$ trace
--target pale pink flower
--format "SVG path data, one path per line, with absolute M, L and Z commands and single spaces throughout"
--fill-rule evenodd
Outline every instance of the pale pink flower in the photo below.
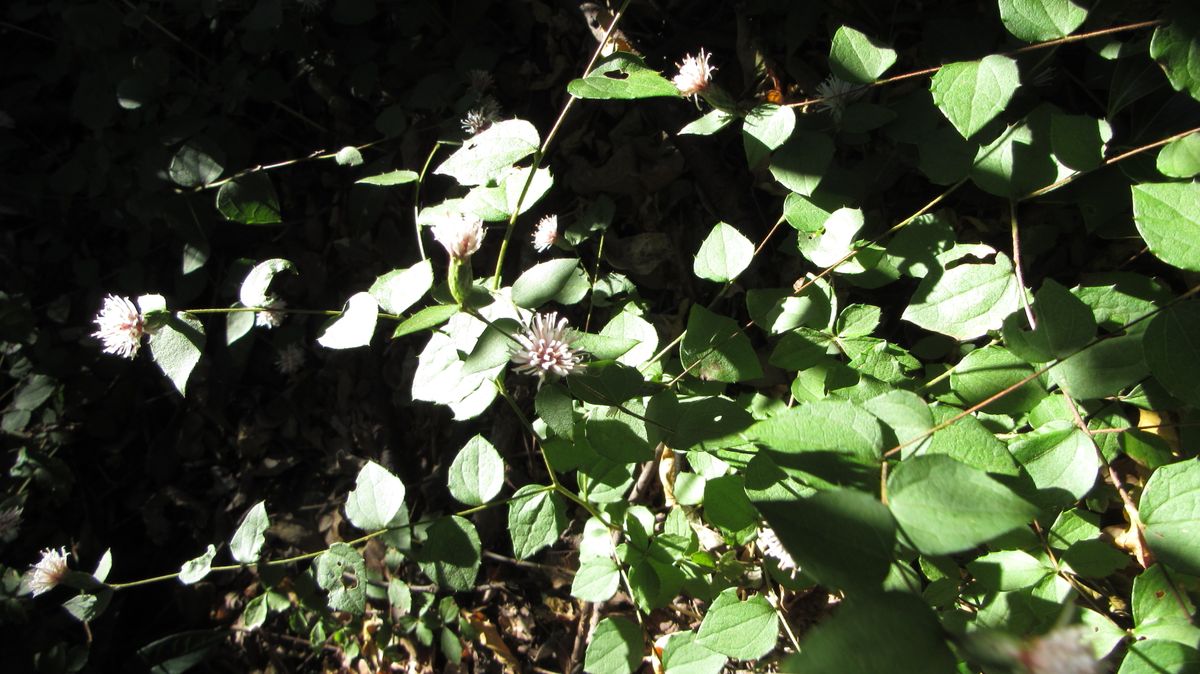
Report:
M 131 359 L 135 357 L 140 347 L 141 339 L 145 332 L 145 323 L 138 308 L 127 298 L 109 294 L 105 299 L 102 309 L 94 320 L 98 330 L 91 335 L 102 341 L 104 345 L 103 352 Z
M 679 71 L 672 81 L 683 96 L 694 96 L 700 94 L 710 86 L 712 72 L 716 69 L 708 63 L 709 55 L 702 48 L 696 56 L 686 55 L 682 64 L 677 64 Z
M 527 329 L 521 334 L 515 336 L 521 347 L 512 354 L 512 362 L 517 364 L 516 372 L 533 375 L 544 381 L 547 375 L 562 377 L 582 371 L 585 367 L 580 353 L 570 347 L 572 339 L 566 318 L 559 319 L 556 312 L 536 314 Z
M 558 241 L 558 221 L 556 215 L 549 215 L 544 217 L 536 224 L 532 239 L 532 243 L 536 251 L 540 252 L 544 252 L 553 246 Z
M 279 372 L 285 375 L 292 375 L 299 371 L 303 365 L 306 357 L 303 348 L 297 344 L 292 343 L 286 346 L 278 351 L 276 359 L 276 365 Z
M 848 104 L 862 97 L 866 90 L 864 86 L 842 80 L 831 74 L 827 79 L 817 86 L 817 92 L 821 100 L 817 107 L 823 110 L 830 112 L 836 119 L 840 120 L 842 114 Z
M 453 214 L 443 218 L 433 226 L 432 231 L 433 237 L 444 246 L 452 258 L 459 260 L 467 260 L 480 248 L 485 232 L 481 219 L 462 214 Z
M 1085 628 L 1081 626 L 1057 628 L 1042 637 L 1032 640 L 1020 654 L 1019 659 L 1030 674 L 1097 674 L 1101 671 L 1099 662 L 1089 646 L 1083 638 Z
M 277 327 L 282 324 L 285 314 L 283 310 L 286 306 L 286 301 L 278 298 L 270 298 L 263 306 L 267 311 L 256 312 L 255 317 L 255 325 L 269 329 Z
M 61 582 L 68 572 L 67 559 L 68 555 L 64 547 L 57 550 L 50 548 L 44 549 L 40 560 L 30 568 L 26 576 L 28 586 L 33 596 L 37 596 L 51 590 Z
M 499 104 L 490 96 L 482 99 L 479 106 L 469 110 L 460 122 L 464 132 L 472 136 L 479 134 L 496 122 L 500 114 Z

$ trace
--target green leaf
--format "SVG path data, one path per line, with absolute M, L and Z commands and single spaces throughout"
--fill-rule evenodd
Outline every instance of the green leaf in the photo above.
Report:
M 95 570 L 92 575 L 99 582 L 105 582 L 111 570 L 112 564 L 112 552 L 110 547 L 104 553 L 98 562 Z
M 220 186 L 216 198 L 216 208 L 227 220 L 250 225 L 264 225 L 277 224 L 282 222 L 278 197 L 270 177 L 261 171 L 240 176 Z
M 783 209 L 783 216 L 791 226 L 801 233 L 816 234 L 821 232 L 830 213 L 816 205 L 809 199 L 799 194 L 789 193 L 785 199 Z
M 366 606 L 366 597 L 367 575 L 365 563 L 359 552 L 346 543 L 336 542 L 316 559 L 315 580 L 320 587 L 328 592 L 328 604 L 331 609 L 362 615 Z
M 470 439 L 458 453 L 449 468 L 448 487 L 454 498 L 467 505 L 475 506 L 487 503 L 499 493 L 504 481 L 504 462 L 492 444 L 479 434 Z
M 785 662 L 780 670 L 809 674 L 878 673 L 905 672 L 938 674 L 956 671 L 954 658 L 944 640 L 942 628 L 935 614 L 920 597 L 907 593 L 890 592 L 850 598 L 842 604 L 832 618 L 823 621 L 810 631 L 802 641 L 800 653 Z
M 1114 395 L 1130 385 L 1144 378 L 1148 372 L 1142 349 L 1143 335 L 1136 333 L 1107 338 L 1064 360 L 1049 373 L 1052 381 L 1078 400 L 1098 399 Z
M 368 461 L 356 476 L 356 486 L 348 495 L 345 507 L 347 518 L 354 526 L 367 532 L 371 532 L 387 528 L 404 507 L 405 487 L 402 481 L 389 471 L 376 463 Z
M 932 409 L 921 397 L 908 391 L 894 390 L 869 399 L 861 405 L 879 419 L 893 435 L 884 439 L 887 444 L 898 444 L 907 442 L 924 434 L 934 426 Z M 922 451 L 931 444 L 932 440 L 928 437 L 904 448 L 902 457 L 906 457 L 914 453 Z
M 1154 564 L 1137 576 L 1133 581 L 1132 596 L 1132 609 L 1135 626 L 1142 627 L 1161 622 L 1177 622 L 1190 623 L 1195 612 L 1194 603 L 1172 578 L 1162 564 Z
M 680 360 L 693 376 L 705 381 L 737 382 L 761 377 L 763 373 L 757 357 L 747 336 L 743 333 L 735 320 L 714 313 L 695 303 L 690 310 L 686 332 L 680 345 Z
M 567 87 L 568 92 L 576 98 L 589 99 L 636 99 L 656 97 L 680 97 L 680 93 L 673 83 L 654 70 L 650 69 L 640 57 L 625 52 L 617 52 L 599 61 L 593 69 L 585 78 L 572 80 Z
M 654 453 L 649 441 L 645 421 L 615 407 L 594 410 L 585 423 L 585 433 L 587 441 L 595 452 L 606 459 L 622 464 L 653 460 Z M 635 400 L 629 403 L 635 413 L 641 411 L 640 402 Z
M 521 274 L 511 288 L 513 301 L 518 307 L 533 309 L 555 298 L 569 282 L 579 264 L 579 260 L 572 258 L 550 260 L 534 265 Z
M 492 371 L 508 362 L 516 345 L 513 335 L 521 331 L 521 324 L 513 318 L 503 317 L 492 321 L 484 329 L 470 353 L 463 361 L 463 374 L 469 375 Z
M 239 300 L 244 307 L 262 307 L 268 304 L 274 297 L 267 291 L 274 276 L 284 271 L 296 272 L 294 265 L 286 259 L 275 258 L 266 260 L 255 265 L 247 274 L 239 290 Z
M 394 270 L 377 278 L 368 291 L 376 300 L 381 311 L 392 314 L 401 314 L 423 297 L 433 285 L 433 273 L 431 263 L 427 258 L 405 269 Z
M 837 30 L 832 41 L 829 59 L 829 64 L 834 75 L 845 81 L 866 84 L 873 82 L 896 62 L 896 52 L 890 48 L 876 44 L 873 40 L 855 29 L 842 25 Z
M 1151 373 L 1171 394 L 1193 405 L 1200 406 L 1200 305 L 1195 302 L 1183 302 L 1158 313 L 1150 322 L 1143 339 L 1144 356 Z
M 398 338 L 421 331 L 435 328 L 443 324 L 459 312 L 460 308 L 456 305 L 434 305 L 420 310 L 398 325 L 393 334 L 393 339 Z
M 978 61 L 958 62 L 944 65 L 932 79 L 930 88 L 936 105 L 964 138 L 969 138 L 1004 111 L 1020 83 L 1018 68 L 1015 60 L 1001 55 L 990 55 Z
M 352 146 L 346 146 L 339 150 L 334 157 L 337 164 L 344 166 L 357 166 L 363 164 L 363 158 L 361 152 L 356 148 Z
M 94 621 L 107 609 L 113 594 L 113 589 L 106 587 L 101 587 L 93 593 L 81 593 L 64 602 L 62 606 L 72 617 L 81 622 L 86 623 Z
M 752 260 L 754 252 L 754 244 L 735 228 L 723 222 L 719 222 L 713 228 L 703 242 L 694 262 L 694 272 L 698 277 L 720 283 L 731 281 L 747 268 Z
M 612 361 L 589 362 L 586 370 L 567 379 L 568 387 L 573 395 L 581 401 L 599 405 L 615 405 L 626 401 L 638 394 L 643 387 L 644 379 L 637 369 Z
M 1195 575 L 1200 574 L 1200 546 L 1195 545 L 1200 535 L 1200 460 L 1191 459 L 1159 468 L 1147 482 L 1139 503 L 1141 518 L 1145 526 L 1145 540 L 1157 559 L 1184 573 Z
M 1200 173 L 1200 133 L 1193 133 L 1189 135 L 1171 142 L 1162 148 L 1158 155 L 1156 162 L 1157 169 L 1165 175 L 1176 178 L 1193 178 Z
M 1027 320 L 1022 312 L 1011 314 L 1004 322 L 1003 335 L 1012 352 L 1027 362 L 1040 363 L 1069 356 L 1090 342 L 1095 336 L 1097 325 L 1092 310 L 1071 292 L 1052 279 L 1047 279 L 1036 294 L 1033 309 L 1037 322 L 1037 330 L 1029 331 L 1022 329 Z
M 1022 463 L 1039 491 L 1038 500 L 1055 505 L 1067 505 L 1084 497 L 1094 486 L 1100 467 L 1100 460 L 1095 446 L 1088 435 L 1067 421 L 1052 421 L 1029 433 L 1023 434 L 1009 446 L 1016 459 Z
M 1016 37 L 1027 42 L 1042 42 L 1064 37 L 1079 27 L 1087 19 L 1087 11 L 1070 0 L 999 0 L 1001 19 L 1007 29 Z
M 714 109 L 686 125 L 679 131 L 679 135 L 712 135 L 722 130 L 738 117 L 722 110 Z
M 419 178 L 419 174 L 410 170 L 395 170 L 359 179 L 355 183 L 377 186 L 392 186 L 405 184 L 417 181 Z
M 466 140 L 461 148 L 456 151 L 433 172 L 437 174 L 451 176 L 464 186 L 480 185 L 497 178 L 502 171 L 537 151 L 541 139 L 532 123 L 519 119 L 499 121 L 482 132 Z
M 641 316 L 635 308 L 628 307 L 615 315 L 600 331 L 599 336 L 620 340 L 624 342 L 634 341 L 634 345 L 615 357 L 620 363 L 633 367 L 638 367 L 644 364 L 656 353 L 660 338 L 654 325 Z M 592 346 L 580 346 L 596 356 L 597 352 L 596 347 Z M 608 357 L 612 357 L 612 351 L 607 351 Z
M 153 333 L 150 339 L 150 347 L 153 360 L 172 383 L 181 396 L 185 395 L 186 385 L 192 371 L 200 359 L 206 340 L 204 329 L 200 321 L 191 315 L 179 312 L 171 315 L 169 319 Z
M 747 433 L 753 439 L 782 454 L 831 453 L 842 455 L 864 465 L 878 465 L 883 449 L 883 431 L 876 417 L 855 403 L 831 399 L 801 404 L 755 424 Z
M 264 502 L 260 501 L 256 504 L 246 513 L 230 541 L 230 551 L 235 560 L 244 564 L 250 564 L 255 562 L 259 559 L 260 551 L 265 542 L 265 532 L 269 526 L 269 521 Z
M 1134 221 L 1138 231 L 1146 242 L 1154 255 L 1168 264 L 1191 271 L 1200 271 L 1200 183 L 1144 183 L 1132 187 Z
M 955 367 L 950 376 L 950 388 L 968 406 L 975 405 L 1006 389 L 1033 374 L 1034 370 L 1024 361 L 1005 348 L 997 345 L 989 345 L 968 354 Z M 1047 395 L 1046 389 L 1035 378 L 1007 395 L 987 405 L 982 411 L 994 414 L 1011 414 L 1027 412 L 1033 409 L 1039 401 Z
M 791 137 L 772 157 L 769 168 L 773 177 L 791 191 L 804 196 L 811 196 L 823 178 L 834 155 L 834 143 L 827 135 L 802 129 L 793 132 Z
M 1192 8 L 1177 15 L 1171 22 L 1156 28 L 1152 36 L 1150 46 L 1150 56 L 1158 62 L 1165 72 L 1173 88 L 1179 91 L 1186 91 L 1195 99 L 1200 100 L 1200 14 Z
M 368 292 L 359 292 L 349 298 L 341 316 L 334 319 L 324 327 L 322 334 L 318 337 L 317 342 L 326 348 L 341 349 L 355 348 L 368 345 L 374 333 L 378 317 L 378 305 L 375 298 Z
M 196 583 L 206 577 L 210 571 L 212 562 L 215 557 L 217 551 L 214 545 L 209 544 L 203 554 L 185 563 L 181 568 L 179 574 L 179 579 L 183 584 L 188 585 Z
M 1077 171 L 1090 171 L 1100 167 L 1103 163 L 1105 148 L 1112 135 L 1111 127 L 1106 120 L 1093 118 L 1085 115 L 1071 115 L 1054 112 L 1051 116 L 1051 144 L 1054 156 L 1064 165 Z
M 620 572 L 616 563 L 609 557 L 593 557 L 582 562 L 575 574 L 571 588 L 571 595 L 585 601 L 596 602 L 605 602 L 615 594 L 620 584 Z
M 738 600 L 738 588 L 727 588 L 711 604 L 697 632 L 696 644 L 734 659 L 753 660 L 762 657 L 774 649 L 779 630 L 777 614 L 764 596 L 757 594 L 745 601 Z
M 532 484 L 523 487 L 515 492 L 509 505 L 508 524 L 513 543 L 514 556 L 519 559 L 526 559 L 542 549 L 555 543 L 561 535 L 566 526 L 566 515 L 565 506 L 556 492 L 549 491 L 544 486 Z
M 847 489 L 818 492 L 811 497 L 785 501 L 758 502 L 757 505 L 786 549 L 804 572 L 825 587 L 849 591 L 878 589 L 886 578 L 893 560 L 896 535 L 896 525 L 886 506 L 868 493 Z
M 632 674 L 641 662 L 644 654 L 644 647 L 642 630 L 637 624 L 623 617 L 609 617 L 599 622 L 593 633 L 585 654 L 584 670 L 590 674 Z
M 1019 199 L 1070 175 L 1070 171 L 1056 161 L 1053 151 L 1050 129 L 1052 114 L 1048 106 L 1043 106 L 1027 116 L 1025 120 L 1008 128 L 991 143 L 978 149 L 970 173 L 971 179 L 978 187 L 994 195 L 1011 199 Z
M 835 333 L 841 338 L 863 337 L 871 334 L 879 324 L 881 313 L 880 308 L 871 305 L 853 304 L 844 308 L 839 315 L 835 324 Z
M 181 187 L 190 188 L 200 187 L 216 181 L 223 172 L 224 154 L 219 148 L 203 140 L 194 140 L 182 145 L 173 157 L 168 170 L 168 174 L 172 181 Z
M 416 557 L 422 572 L 440 587 L 453 591 L 466 591 L 472 589 L 481 564 L 481 546 L 477 531 L 472 523 L 458 516 L 450 516 L 437 520 L 427 531 L 427 540 Z
M 664 674 L 720 674 L 727 661 L 727 657 L 711 650 L 697 643 L 698 635 L 691 631 L 675 632 L 669 636 L 662 651 L 662 668 Z
M 1116 674 L 1194 674 L 1200 670 L 1200 654 L 1195 647 L 1166 640 L 1150 639 L 1143 641 L 1134 641 L 1130 643 L 1129 650 Z
M 855 237 L 864 224 L 864 217 L 861 209 L 839 208 L 831 214 L 823 224 L 823 231 L 819 236 L 799 234 L 797 238 L 798 247 L 801 253 L 815 265 L 822 268 L 830 267 L 839 262 L 854 249 Z M 856 258 L 840 263 L 836 270 L 840 273 L 859 273 L 865 270 Z
M 752 109 L 746 114 L 743 129 L 743 140 L 749 166 L 755 167 L 772 151 L 776 149 L 788 139 L 794 130 L 796 122 L 795 113 L 793 108 L 769 104 L 762 104 Z
M 1005 592 L 1018 590 L 1034 585 L 1055 572 L 1053 566 L 1049 567 L 1030 554 L 1020 550 L 1005 550 L 988 553 L 968 563 L 966 567 L 985 591 L 994 592 L 1001 591 Z
M 974 339 L 1001 327 L 1004 318 L 1019 308 L 1019 292 L 1010 259 L 1002 253 L 996 253 L 995 263 L 962 264 L 939 273 L 931 273 L 923 278 L 901 318 L 923 328 L 951 336 L 961 341 Z
M 209 652 L 218 645 L 227 643 L 229 635 L 228 630 L 216 629 L 214 630 L 198 630 L 176 633 L 155 641 L 138 649 L 137 653 L 142 662 L 154 674 L 182 674 L 203 661 Z
M 889 506 L 902 532 L 917 550 L 926 555 L 950 554 L 966 550 L 1030 522 L 1038 514 L 1038 508 L 982 472 L 943 455 L 922 455 L 899 462 L 888 479 L 888 498 Z
M 743 479 L 740 475 L 728 475 L 706 481 L 704 492 L 704 516 L 706 521 L 717 527 L 732 531 L 739 531 L 756 524 L 759 518 L 758 512 L 746 496 Z
M 787 334 L 799 327 L 822 329 L 828 327 L 832 311 L 833 292 L 831 287 L 822 279 L 811 284 L 798 296 L 789 289 L 762 288 L 749 290 L 746 294 L 747 308 L 756 325 L 772 335 Z

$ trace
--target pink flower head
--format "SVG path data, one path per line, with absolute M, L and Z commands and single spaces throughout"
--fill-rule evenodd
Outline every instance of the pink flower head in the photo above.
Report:
M 536 314 L 527 329 L 521 334 L 515 337 L 521 347 L 514 352 L 511 359 L 518 366 L 514 369 L 519 373 L 537 376 L 539 380 L 544 381 L 547 375 L 562 377 L 582 371 L 585 366 L 581 361 L 581 354 L 570 347 L 571 335 L 565 318 L 559 319 L 556 312 Z
M 43 550 L 41 559 L 31 567 L 26 576 L 28 586 L 31 591 L 32 596 L 37 596 L 51 590 L 61 582 L 68 572 L 67 559 L 68 555 L 64 547 L 57 550 L 49 548 Z
M 696 56 L 686 55 L 682 64 L 677 64 L 679 71 L 672 81 L 683 96 L 697 96 L 709 87 L 712 74 L 716 69 L 708 63 L 709 55 L 702 48 Z
M 145 331 L 144 321 L 138 308 L 127 298 L 109 294 L 105 299 L 102 309 L 94 320 L 98 329 L 92 336 L 100 339 L 104 345 L 103 352 L 131 359 L 135 357 L 140 347 L 141 339 Z
M 469 259 L 480 247 L 485 234 L 482 220 L 462 214 L 453 214 L 445 217 L 433 226 L 432 232 L 435 239 L 444 246 L 452 258 L 460 261 Z
M 554 245 L 558 239 L 558 223 L 556 215 L 548 215 L 540 220 L 535 227 L 532 239 L 532 243 L 535 249 L 539 252 L 544 252 Z

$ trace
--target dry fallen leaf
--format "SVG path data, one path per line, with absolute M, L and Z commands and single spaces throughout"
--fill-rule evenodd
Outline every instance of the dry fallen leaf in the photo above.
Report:
M 519 662 L 500 634 L 496 627 L 481 613 L 476 612 L 468 615 L 468 621 L 478 635 L 479 640 L 502 664 L 507 672 L 517 674 L 521 671 Z

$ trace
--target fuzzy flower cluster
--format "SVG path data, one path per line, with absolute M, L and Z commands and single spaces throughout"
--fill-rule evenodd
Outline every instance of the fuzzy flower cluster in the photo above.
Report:
M 1085 627 L 1074 626 L 1056 629 L 1039 638 L 1032 640 L 1020 654 L 1019 659 L 1030 674 L 1098 674 L 1103 671 L 1091 648 L 1083 639 Z
M 518 373 L 533 375 L 543 382 L 547 376 L 563 377 L 582 371 L 585 367 L 580 353 L 571 347 L 572 336 L 565 318 L 558 318 L 557 312 L 536 314 L 527 328 L 523 333 L 515 336 L 520 346 L 512 355 L 511 359 Z
M 145 333 L 145 322 L 139 310 L 130 299 L 110 294 L 104 300 L 103 306 L 94 321 L 98 329 L 91 335 L 103 341 L 103 352 L 131 359 L 135 357 L 140 347 L 142 337 Z
M 483 98 L 478 106 L 469 110 L 460 122 L 464 132 L 471 136 L 477 135 L 488 128 L 498 120 L 500 113 L 499 105 L 494 98 L 488 96 Z
M 433 237 L 446 249 L 452 259 L 463 261 L 469 259 L 480 247 L 485 234 L 482 220 L 463 214 L 453 214 L 445 217 L 438 221 L 432 228 Z
M 255 325 L 269 329 L 277 327 L 282 324 L 283 319 L 285 315 L 283 310 L 286 306 L 286 301 L 278 298 L 272 298 L 262 306 L 268 311 L 257 312 L 255 315 Z
M 558 220 L 556 215 L 549 215 L 542 218 L 535 226 L 532 238 L 532 244 L 536 251 L 540 253 L 550 249 L 557 241 L 559 236 L 558 227 Z
M 820 109 L 831 113 L 835 119 L 840 119 L 845 107 L 850 103 L 860 98 L 866 92 L 865 88 L 860 85 L 842 80 L 833 75 L 831 75 L 817 87 L 818 96 L 822 99 L 819 105 Z
M 67 563 L 68 554 L 64 547 L 57 550 L 49 548 L 43 550 L 41 559 L 31 567 L 26 576 L 27 584 L 33 596 L 37 596 L 51 590 L 61 582 L 69 571 Z
M 696 56 L 687 55 L 682 63 L 678 64 L 679 72 L 672 80 L 677 89 L 685 96 L 697 96 L 709 88 L 711 81 L 711 75 L 717 69 L 709 64 L 708 60 L 711 55 L 701 49 Z
M 275 363 L 278 371 L 285 376 L 289 376 L 295 374 L 300 371 L 306 359 L 306 355 L 304 349 L 298 344 L 292 343 L 280 349 L 277 354 Z
M 766 527 L 759 530 L 757 541 L 758 546 L 764 556 L 775 559 L 780 569 L 784 571 L 793 571 L 798 568 L 794 560 L 784 547 L 772 528 Z

